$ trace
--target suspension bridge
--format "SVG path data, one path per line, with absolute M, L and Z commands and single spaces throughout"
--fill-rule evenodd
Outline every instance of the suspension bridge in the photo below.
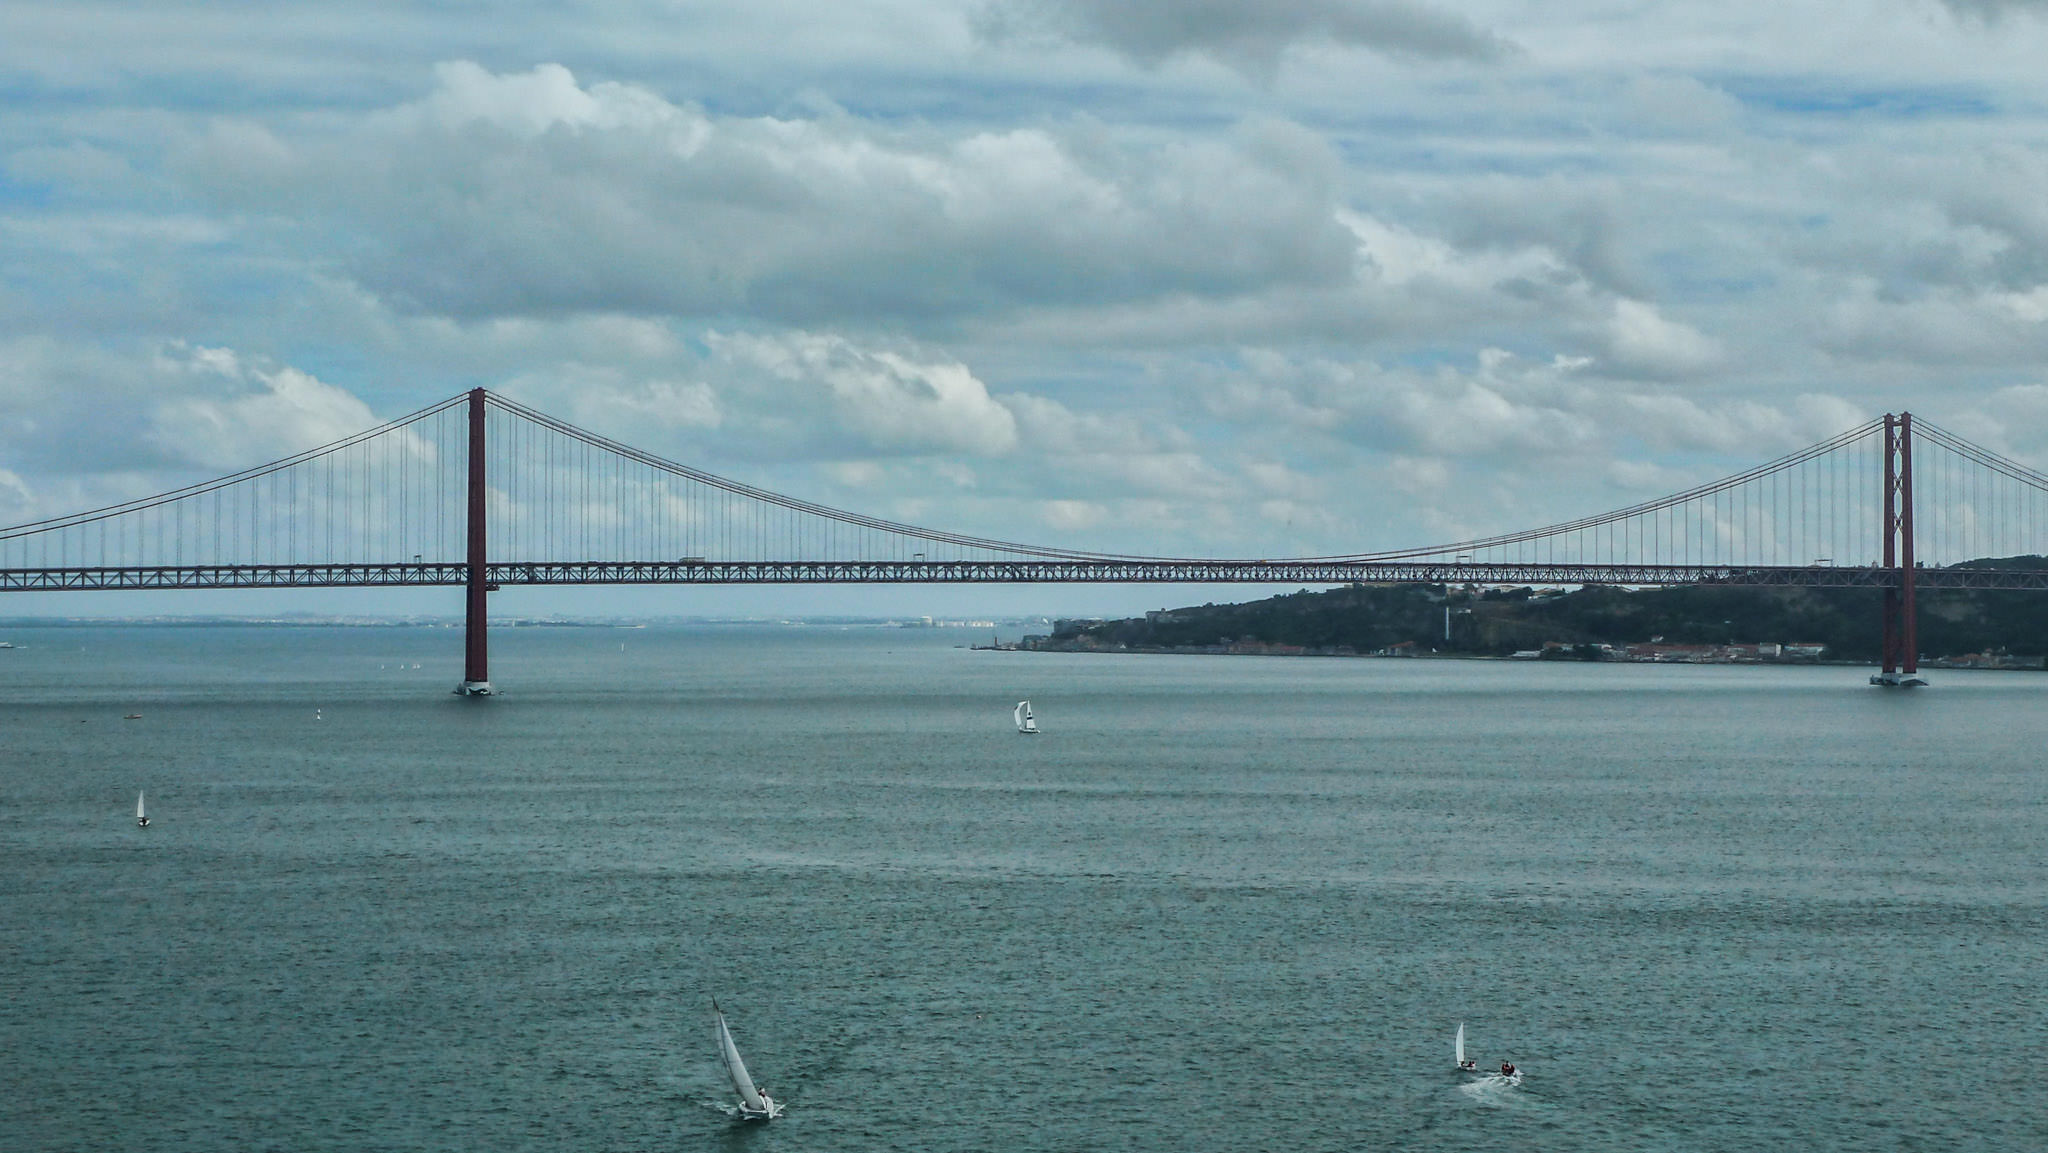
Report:
M 951 583 L 1368 583 L 1865 587 L 1882 591 L 1883 684 L 1917 682 L 1916 593 L 1929 589 L 2048 589 L 2048 559 L 2033 567 L 1986 563 L 1985 557 L 2034 557 L 2048 522 L 2048 476 L 1907 413 L 1888 414 L 1797 452 L 1669 496 L 1558 524 L 1427 547 L 1271 560 L 1127 555 L 1036 546 L 934 530 L 828 507 L 713 475 L 580 428 L 480 388 L 330 444 L 218 478 L 101 508 L 0 529 L 0 592 L 436 585 L 466 588 L 465 694 L 489 694 L 487 593 L 507 585 Z

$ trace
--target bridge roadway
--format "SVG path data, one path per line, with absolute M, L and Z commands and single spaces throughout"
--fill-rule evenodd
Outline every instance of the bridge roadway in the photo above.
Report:
M 799 561 L 490 562 L 484 570 L 492 586 L 978 583 L 1225 583 L 1328 585 L 1351 583 L 1529 585 L 1887 587 L 1898 583 L 1898 572 L 1873 566 L 1658 565 L 1636 564 L 1505 564 L 1422 560 L 1361 562 L 1270 560 L 1007 560 Z M 468 565 L 448 562 L 58 567 L 0 569 L 0 591 L 56 591 L 332 587 L 459 586 L 467 581 Z M 2048 590 L 2048 571 L 1959 568 L 1916 568 L 1915 583 L 1919 589 Z

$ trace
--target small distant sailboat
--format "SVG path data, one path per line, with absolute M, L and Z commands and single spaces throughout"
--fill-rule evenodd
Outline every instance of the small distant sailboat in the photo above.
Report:
M 1014 718 L 1019 734 L 1037 735 L 1040 731 L 1035 722 L 1035 717 L 1029 701 L 1025 700 L 1018 703 L 1014 711 Z
M 138 795 L 136 814 L 137 823 L 139 827 L 149 827 L 150 821 L 145 811 L 144 793 L 139 790 Z
M 1464 1023 L 1460 1022 L 1457 1029 L 1455 1039 L 1455 1057 L 1457 1070 L 1464 1072 L 1476 1072 L 1476 1061 L 1467 1058 L 1465 1054 L 1465 1030 Z
M 758 1089 L 752 1080 L 739 1053 L 724 1016 L 714 1000 L 717 1033 L 722 1057 L 734 1088 L 741 1099 L 737 1118 L 743 1121 L 769 1121 L 782 1114 L 784 1106 L 772 1100 L 767 1093 Z

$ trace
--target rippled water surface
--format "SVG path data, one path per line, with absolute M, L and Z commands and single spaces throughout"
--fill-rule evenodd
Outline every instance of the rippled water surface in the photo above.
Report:
M 1943 673 L 1917 694 L 1869 689 L 1862 671 L 979 653 L 956 631 L 761 628 L 515 629 L 494 633 L 495 700 L 454 699 L 461 634 L 445 629 L 10 629 L 0 663 L 0 1145 L 9 1149 L 976 1150 L 1903 1150 L 2048 1148 L 2041 985 L 2048 970 L 2048 676 Z M 767 1128 L 731 1123 L 708 1015 L 717 996 L 756 1074 L 790 1109 Z M 1464 1081 L 1449 1068 L 1459 1021 L 1478 1060 L 1521 1065 L 1521 1087 Z M 1046 733 L 1019 738 L 1008 714 L 1028 694 Z M 148 789 L 153 826 L 134 826 L 136 790 Z

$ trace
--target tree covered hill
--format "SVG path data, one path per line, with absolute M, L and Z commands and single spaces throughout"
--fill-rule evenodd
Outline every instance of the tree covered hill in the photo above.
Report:
M 1372 653 L 1402 646 L 1472 655 L 1506 655 L 1555 643 L 1574 646 L 1643 644 L 1706 645 L 1765 642 L 1826 645 L 1828 658 L 1876 661 L 1881 653 L 1880 590 L 1871 589 L 1768 588 L 1704 586 L 1640 589 L 1593 585 L 1568 591 L 1404 585 L 1347 585 L 1326 591 L 1308 590 L 1249 603 L 1184 607 L 1117 621 L 1062 621 L 1042 648 L 1190 649 L 1299 647 L 1308 651 Z M 2048 654 L 2048 592 L 1943 591 L 1918 593 L 1920 652 L 1928 658 L 1996 651 L 2033 655 Z M 2018 557 L 1972 563 L 1984 567 L 2048 568 L 2048 557 Z

